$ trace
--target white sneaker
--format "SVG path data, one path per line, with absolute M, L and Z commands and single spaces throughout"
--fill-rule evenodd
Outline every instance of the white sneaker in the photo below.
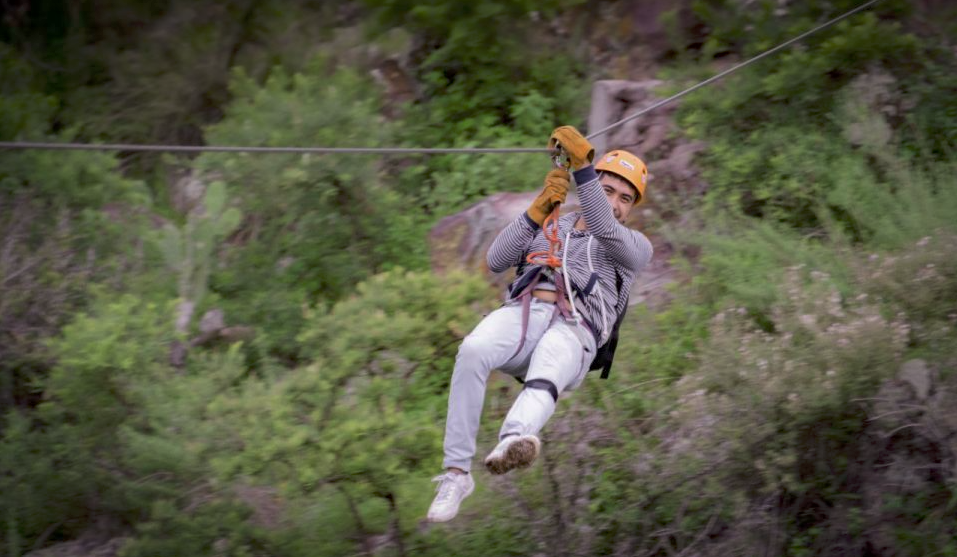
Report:
M 474 491 L 474 481 L 471 474 L 461 474 L 449 471 L 432 479 L 433 483 L 438 481 L 437 494 L 430 507 L 427 518 L 430 522 L 447 522 L 456 516 L 462 501 Z
M 504 474 L 513 469 L 520 468 L 526 468 L 532 464 L 540 452 L 541 442 L 535 435 L 511 435 L 503 439 L 489 454 L 485 460 L 485 464 L 490 473 L 498 475 Z

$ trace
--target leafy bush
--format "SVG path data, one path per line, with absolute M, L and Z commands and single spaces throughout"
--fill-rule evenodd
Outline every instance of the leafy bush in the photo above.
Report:
M 957 268 L 955 254 L 957 247 L 955 231 L 940 229 L 932 235 L 922 238 L 910 246 L 902 253 L 885 255 L 872 254 L 859 272 L 866 293 L 888 303 L 908 316 L 912 323 L 911 341 L 914 345 L 946 350 L 946 343 L 952 342 L 954 324 L 957 320 L 957 306 L 955 292 L 957 288 Z
M 244 2 L 229 0 L 211 5 L 176 0 L 162 5 L 140 1 L 108 1 L 95 5 L 68 6 L 60 0 L 23 9 L 0 30 L 0 37 L 30 54 L 33 66 L 44 69 L 42 88 L 64 100 L 58 118 L 68 126 L 79 129 L 83 138 L 121 143 L 200 143 L 204 126 L 220 118 L 222 105 L 228 101 L 227 83 L 233 66 L 244 65 L 259 76 L 270 66 L 281 63 L 295 69 L 315 50 L 301 46 L 316 39 L 316 29 L 332 17 L 334 9 L 305 2 Z M 128 161 L 131 167 L 142 164 L 139 170 L 150 170 L 159 162 L 157 154 L 136 154 Z
M 362 156 L 310 155 L 274 155 L 270 156 L 205 154 L 195 162 L 202 175 L 228 183 L 247 219 L 235 238 L 237 246 L 230 250 L 227 266 L 212 270 L 210 289 L 224 298 L 227 312 L 240 322 L 258 323 L 271 339 L 274 353 L 294 360 L 297 356 L 291 342 L 302 324 L 299 308 L 304 301 L 337 299 L 369 274 L 397 264 L 420 265 L 424 258 L 422 221 L 399 195 L 395 194 L 375 164 Z M 262 87 L 238 70 L 231 87 L 235 99 L 221 122 L 208 129 L 207 136 L 213 143 L 279 146 L 285 145 L 374 146 L 388 142 L 392 130 L 378 113 L 378 99 L 369 81 L 350 70 L 333 70 L 325 60 L 317 59 L 302 72 L 291 76 L 277 68 Z
M 49 367 L 51 356 L 43 341 L 57 332 L 73 313 L 86 305 L 88 284 L 109 280 L 116 284 L 125 280 L 136 256 L 136 241 L 126 231 L 139 226 L 137 211 L 129 209 L 147 203 L 147 190 L 141 182 L 125 178 L 118 173 L 119 162 L 114 156 L 103 153 L 1 150 L 0 155 L 0 235 L 4 257 L 0 258 L 0 329 L 6 340 L 0 343 L 0 412 L 16 403 L 29 404 L 36 400 L 36 390 L 28 384 L 41 378 Z M 58 99 L 37 92 L 39 77 L 7 46 L 0 43 L 0 140 L 66 141 L 74 137 L 71 130 L 53 134 Z M 109 217 L 106 208 L 110 208 L 120 217 Z
M 858 198 L 833 194 L 852 183 L 884 195 L 892 151 L 906 138 L 896 130 L 910 107 L 920 104 L 919 95 L 930 95 L 947 81 L 936 72 L 920 85 L 910 84 L 914 66 L 939 67 L 930 54 L 936 47 L 924 44 L 915 34 L 904 32 L 898 23 L 882 20 L 870 11 L 844 21 L 830 30 L 807 40 L 808 47 L 798 47 L 777 55 L 775 64 L 764 71 L 744 70 L 707 95 L 697 95 L 683 104 L 678 118 L 688 133 L 712 144 L 704 156 L 705 178 L 712 184 L 708 197 L 712 209 L 734 210 L 780 222 L 803 231 L 817 231 L 828 221 L 843 222 L 846 233 L 859 234 L 855 222 L 843 221 L 845 214 L 853 210 Z M 766 48 L 801 27 L 807 27 L 820 8 L 811 5 L 791 7 L 786 21 L 796 21 L 790 29 L 775 25 L 771 8 L 740 15 L 760 29 L 758 36 L 733 35 L 731 29 L 740 29 L 740 20 L 732 28 L 719 11 L 704 8 L 706 3 L 698 2 L 698 16 L 714 28 L 702 53 L 706 58 L 727 50 L 743 50 L 745 55 Z M 893 3 L 879 8 L 893 13 L 901 7 Z M 942 107 L 938 115 L 947 117 L 949 110 Z M 939 143 L 925 152 L 940 152 Z
M 899 160 L 895 160 L 893 170 L 881 181 L 877 183 L 850 179 L 840 181 L 828 195 L 829 204 L 843 208 L 841 213 L 828 223 L 828 233 L 833 236 L 851 235 L 852 239 L 861 240 L 864 245 L 879 249 L 896 250 L 914 243 L 923 237 L 940 231 L 954 229 L 953 215 L 957 213 L 957 191 L 954 187 L 954 162 L 942 162 L 925 171 Z
M 660 383 L 644 387 L 645 395 L 661 401 L 637 412 L 645 433 L 628 452 L 641 456 L 620 474 L 604 477 L 594 505 L 600 503 L 599 513 L 617 513 L 618 506 L 630 500 L 634 513 L 618 514 L 616 520 L 636 533 L 634 539 L 649 549 L 656 529 L 674 527 L 670 540 L 679 549 L 693 542 L 700 532 L 719 524 L 738 524 L 752 512 L 747 501 L 778 500 L 789 521 L 782 526 L 792 534 L 811 526 L 800 521 L 820 501 L 836 501 L 854 489 L 861 471 L 852 459 L 866 424 L 866 406 L 858 402 L 895 373 L 908 340 L 909 325 L 898 318 L 889 320 L 882 315 L 881 307 L 865 298 L 845 298 L 827 274 L 794 267 L 785 274 L 782 297 L 771 306 L 771 334 L 756 326 L 743 308 L 731 308 L 715 315 L 695 360 L 696 365 L 671 387 Z M 731 534 L 732 551 L 749 551 L 748 533 Z M 758 535 L 763 542 L 773 533 Z M 622 458 L 609 455 L 614 463 Z
M 421 87 L 420 100 L 406 108 L 396 128 L 396 141 L 409 146 L 491 147 L 525 147 L 545 144 L 549 132 L 557 126 L 584 120 L 589 86 L 583 61 L 559 39 L 527 31 L 527 25 L 545 25 L 550 18 L 582 2 L 578 0 L 550 0 L 546 2 L 487 2 L 482 5 L 444 0 L 425 4 L 403 0 L 365 0 L 378 14 L 381 28 L 399 24 L 419 37 L 412 55 L 416 77 Z M 548 166 L 542 155 L 525 155 L 476 157 L 472 156 L 432 156 L 405 167 L 393 187 L 404 195 L 408 202 L 434 216 L 442 217 L 497 191 L 525 191 L 539 187 Z
M 36 134 L 48 131 L 49 122 L 59 102 L 55 97 L 38 92 L 40 78 L 19 55 L 8 45 L 0 43 L 0 98 L 0 139 L 5 141 L 34 138 Z
M 282 494 L 304 505 L 304 517 L 342 513 L 349 518 L 356 536 L 388 531 L 395 520 L 409 528 L 412 520 L 405 509 L 428 505 L 420 486 L 424 478 L 438 467 L 441 453 L 439 431 L 447 395 L 446 390 L 457 345 L 476 320 L 476 308 L 487 305 L 489 292 L 479 278 L 454 275 L 442 279 L 429 274 L 397 270 L 374 276 L 357 286 L 356 294 L 326 309 L 321 306 L 310 309 L 299 341 L 309 362 L 294 371 L 264 381 L 249 379 L 236 391 L 213 397 L 206 412 L 219 433 L 211 448 L 210 463 L 223 482 L 243 477 L 281 487 Z M 343 537 L 341 520 L 336 535 Z
M 162 377 L 168 314 L 162 308 L 138 302 L 133 296 L 111 301 L 101 300 L 89 313 L 77 315 L 64 329 L 61 337 L 51 341 L 51 351 L 57 363 L 42 383 L 44 400 L 33 414 L 8 413 L 1 442 L 4 446 L 0 489 L 9 496 L 4 496 L 3 528 L 15 538 L 33 540 L 65 533 L 75 535 L 101 514 L 135 516 L 137 510 L 136 499 L 154 488 L 148 483 L 141 485 L 127 475 L 121 428 L 138 423 L 150 384 Z
M 581 68 L 573 59 L 547 52 L 547 43 L 534 50 L 529 48 L 532 38 L 522 24 L 529 20 L 541 20 L 577 4 L 581 0 L 550 0 L 546 2 L 520 2 L 496 1 L 479 4 L 449 0 L 422 3 L 406 0 L 366 0 L 378 13 L 382 26 L 400 24 L 420 37 L 421 50 L 416 53 L 419 76 L 425 87 L 424 95 L 429 99 L 426 110 L 418 112 L 429 125 L 417 127 L 417 131 L 429 139 L 439 140 L 480 135 L 490 127 L 509 123 L 513 117 L 521 118 L 519 105 L 528 104 L 530 95 L 537 94 L 553 100 L 560 114 L 568 116 L 575 105 L 568 102 L 570 89 L 563 82 L 581 76 Z M 537 133 L 546 133 L 552 128 L 547 121 L 534 124 Z
M 275 555 L 275 551 L 265 531 L 250 524 L 251 510 L 240 503 L 227 500 L 213 500 L 196 505 L 194 509 L 184 510 L 166 501 L 160 501 L 154 504 L 149 519 L 138 524 L 136 536 L 122 547 L 119 557 L 147 557 L 161 555 L 218 555 L 234 557 L 249 557 Z

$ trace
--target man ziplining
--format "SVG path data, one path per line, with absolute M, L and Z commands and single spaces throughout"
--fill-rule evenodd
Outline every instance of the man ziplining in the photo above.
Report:
M 495 273 L 516 266 L 516 279 L 509 287 L 506 303 L 483 319 L 460 345 L 451 381 L 444 446 L 444 473 L 432 480 L 439 483 L 436 496 L 428 512 L 428 521 L 445 522 L 455 517 L 462 501 L 474 491 L 474 481 L 470 473 L 488 376 L 494 368 L 520 379 L 525 385 L 504 420 L 499 435 L 500 442 L 485 459 L 485 467 L 494 475 L 529 466 L 537 457 L 542 445 L 537 435 L 553 413 L 560 393 L 576 388 L 596 362 L 608 371 L 620 321 L 627 306 L 629 291 L 638 272 L 652 259 L 652 245 L 642 233 L 623 226 L 631 210 L 644 199 L 648 168 L 637 156 L 618 149 L 607 154 L 593 167 L 594 148 L 574 127 L 562 126 L 551 133 L 549 148 L 560 153 L 573 172 L 582 211 L 557 218 L 557 209 L 567 195 L 570 178 L 568 169 L 554 169 L 547 174 L 543 189 L 527 211 L 501 231 L 487 252 L 488 266 Z

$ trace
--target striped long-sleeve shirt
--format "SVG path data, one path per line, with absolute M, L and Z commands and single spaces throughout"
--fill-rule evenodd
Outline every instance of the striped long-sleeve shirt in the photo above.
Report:
M 602 336 L 602 320 L 601 297 L 605 304 L 605 326 L 609 331 L 621 312 L 625 309 L 632 284 L 637 274 L 651 259 L 653 251 L 650 241 L 641 232 L 627 228 L 616 220 L 594 168 L 589 166 L 574 172 L 582 212 L 564 215 L 559 220 L 560 238 L 564 241 L 570 231 L 569 245 L 563 247 L 567 252 L 566 270 L 573 284 L 583 288 L 590 278 L 587 252 L 588 236 L 594 236 L 591 249 L 593 267 L 603 294 L 600 298 L 595 289 L 582 300 L 576 297 L 576 307 L 592 326 L 596 336 Z M 548 241 L 542 233 L 540 226 L 523 213 L 497 236 L 487 253 L 488 268 L 494 272 L 503 272 L 515 265 L 517 277 L 528 271 L 530 266 L 526 261 L 527 253 L 548 250 Z M 580 216 L 584 217 L 587 230 L 576 230 L 574 226 Z M 621 280 L 621 288 L 617 289 L 616 273 Z M 598 338 L 598 344 L 602 345 L 606 338 Z

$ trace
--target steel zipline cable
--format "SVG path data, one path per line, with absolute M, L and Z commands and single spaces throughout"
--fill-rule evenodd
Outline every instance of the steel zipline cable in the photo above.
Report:
M 881 0 L 871 0 L 791 39 L 721 72 L 697 84 L 671 96 L 655 103 L 606 127 L 587 135 L 587 139 L 592 139 L 620 126 L 649 112 L 676 100 L 688 94 L 717 81 L 730 74 L 781 50 L 809 36 L 835 24 L 871 6 Z
M 390 155 L 429 154 L 492 154 L 547 153 L 546 148 L 489 148 L 473 147 L 451 148 L 381 147 L 273 147 L 251 146 L 204 146 L 125 144 L 103 144 L 55 142 L 5 141 L 0 143 L 0 149 L 75 150 L 99 151 L 150 152 L 169 152 L 196 153 L 200 152 L 314 154 L 367 154 Z M 592 139 L 610 131 L 647 113 L 668 104 L 804 39 L 876 4 L 879 0 L 869 1 L 753 57 L 692 86 L 638 111 L 597 131 L 588 134 L 587 138 Z
M 15 142 L 0 142 L 0 149 L 79 150 L 144 152 L 172 152 L 189 153 L 208 152 L 286 154 L 372 154 L 387 155 L 420 154 L 484 154 L 545 153 L 548 149 L 540 148 L 445 148 L 387 147 L 288 147 L 173 145 L 65 143 L 13 141 Z

